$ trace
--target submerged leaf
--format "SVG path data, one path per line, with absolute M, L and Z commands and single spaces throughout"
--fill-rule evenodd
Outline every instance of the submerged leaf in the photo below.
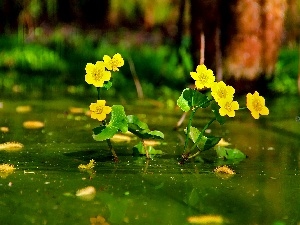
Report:
M 148 151 L 149 155 L 160 155 L 164 153 L 160 150 L 157 150 L 152 147 L 153 146 L 144 146 L 142 142 L 139 142 L 138 144 L 133 147 L 133 154 L 136 155 L 146 155 L 146 151 L 145 147 L 149 150 Z
M 245 159 L 247 157 L 244 153 L 239 150 L 235 148 L 230 148 L 219 146 L 215 147 L 217 154 L 219 158 L 230 159 Z

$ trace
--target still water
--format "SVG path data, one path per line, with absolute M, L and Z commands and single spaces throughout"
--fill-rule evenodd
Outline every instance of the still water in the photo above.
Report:
M 149 224 L 180 225 L 191 224 L 193 220 L 199 224 L 270 224 L 274 225 L 293 224 L 300 224 L 300 123 L 300 97 L 269 99 L 267 105 L 270 110 L 270 116 L 264 117 L 257 121 L 252 118 L 249 112 L 238 112 L 236 118 L 230 120 L 224 125 L 213 124 L 209 130 L 212 134 L 221 135 L 235 147 L 247 154 L 248 158 L 240 162 L 234 162 L 217 159 L 213 150 L 205 152 L 200 158 L 190 161 L 183 165 L 178 165 L 184 142 L 183 130 L 175 131 L 173 127 L 181 115 L 181 111 L 156 107 L 151 104 L 128 103 L 124 104 L 127 114 L 135 113 L 153 129 L 160 130 L 165 133 L 165 139 L 162 145 L 155 147 L 162 150 L 165 154 L 146 160 L 144 156 L 133 156 L 131 149 L 138 141 L 112 142 L 120 159 L 116 164 L 112 159 L 105 142 L 95 142 L 91 136 L 91 130 L 98 123 L 81 112 L 81 108 L 87 109 L 89 103 L 70 98 L 50 100 L 29 100 L 15 101 L 3 99 L 0 111 L 0 127 L 8 127 L 1 134 L 1 143 L 16 141 L 23 144 L 24 148 L 13 151 L 0 149 L 0 164 L 6 163 L 14 165 L 16 170 L 5 178 L 0 178 L 0 225 L 54 224 L 86 225 L 93 224 Z M 217 166 L 226 164 L 237 173 L 229 177 L 218 177 L 213 171 Z M 78 168 L 78 164 L 87 164 L 93 158 L 96 162 L 93 173 L 81 172 Z M 44 127 L 39 129 L 24 129 L 23 122 L 32 120 L 44 122 Z M 209 115 L 204 112 L 197 115 L 194 126 L 201 127 L 209 120 Z M 86 198 L 76 196 L 76 191 L 90 186 L 94 188 L 93 194 Z M 75 114 L 70 112 L 71 107 L 79 108 Z M 24 111 L 18 110 L 18 106 L 26 106 Z

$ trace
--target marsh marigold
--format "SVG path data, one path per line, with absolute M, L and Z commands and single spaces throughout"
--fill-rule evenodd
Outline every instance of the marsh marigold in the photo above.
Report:
M 220 100 L 219 105 L 220 107 L 219 112 L 221 116 L 229 115 L 227 116 L 231 117 L 234 117 L 235 115 L 235 110 L 237 110 L 239 109 L 239 105 L 237 101 L 233 101 L 230 99 L 226 99 L 224 100 Z
M 207 68 L 206 66 L 202 64 L 203 65 L 198 65 L 196 69 L 196 72 L 190 72 L 191 77 L 195 80 L 195 84 L 197 89 L 201 89 L 205 87 L 210 88 L 212 84 L 215 80 L 215 77 L 212 70 Z
M 258 95 L 260 94 L 256 91 L 255 91 L 253 95 L 250 93 L 247 94 L 246 97 L 247 102 L 246 103 L 247 107 L 250 111 L 252 115 L 255 119 L 258 119 L 260 115 L 267 115 L 269 114 L 269 110 L 265 105 L 265 101 L 264 97 Z
M 111 112 L 112 108 L 108 106 L 105 106 L 106 102 L 105 100 L 97 100 L 97 102 L 95 103 L 91 103 L 90 108 L 91 114 L 91 118 L 96 119 L 100 121 L 106 120 L 105 119 L 107 114 L 109 114 Z
M 103 59 L 105 66 L 108 70 L 117 71 L 119 71 L 118 67 L 120 67 L 124 65 L 124 60 L 121 55 L 121 54 L 118 53 L 116 54 L 111 58 L 110 56 L 106 55 L 104 55 Z
M 216 102 L 220 102 L 220 100 L 232 100 L 233 98 L 234 92 L 235 94 L 235 89 L 231 86 L 226 85 L 223 81 L 219 81 L 221 82 L 214 82 L 211 87 L 211 93 L 214 98 Z
M 105 81 L 109 81 L 111 77 L 111 73 L 110 71 L 106 71 L 104 62 L 102 61 L 97 61 L 96 64 L 88 63 L 87 64 L 85 68 L 86 71 L 85 80 L 88 84 L 92 84 L 96 87 L 103 87 Z

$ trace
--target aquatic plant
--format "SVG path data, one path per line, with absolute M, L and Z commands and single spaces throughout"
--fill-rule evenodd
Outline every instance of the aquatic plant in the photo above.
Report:
M 123 105 L 114 105 L 110 106 L 106 105 L 106 100 L 101 99 L 101 90 L 109 90 L 112 86 L 112 76 L 111 72 L 119 71 L 119 67 L 124 66 L 124 60 L 119 52 L 112 57 L 111 57 L 105 54 L 102 61 L 98 61 L 94 64 L 88 62 L 85 68 L 86 73 L 85 80 L 88 84 L 94 85 L 97 89 L 98 94 L 97 103 L 90 103 L 91 118 L 96 119 L 101 122 L 99 126 L 93 129 L 93 138 L 97 141 L 106 141 L 115 159 L 118 160 L 117 155 L 113 147 L 110 139 L 116 134 L 121 132 L 122 133 L 130 132 L 140 138 L 142 140 L 135 147 L 140 154 L 146 154 L 147 158 L 149 158 L 149 150 L 151 148 L 151 154 L 161 154 L 161 151 L 154 151 L 153 147 L 144 144 L 144 139 L 164 139 L 164 134 L 159 131 L 151 131 L 146 123 L 140 121 L 138 117 L 134 115 L 126 115 Z M 106 122 L 107 115 L 111 114 L 109 123 Z
M 92 158 L 88 164 L 84 165 L 85 164 L 80 164 L 78 167 L 79 170 L 83 171 L 92 170 L 94 167 L 96 163 Z
M 209 136 L 205 136 L 204 133 L 213 122 L 216 121 L 223 125 L 226 121 L 225 116 L 231 117 L 235 117 L 236 111 L 248 108 L 250 111 L 254 119 L 258 119 L 262 115 L 269 115 L 269 110 L 265 105 L 265 100 L 256 90 L 254 94 L 248 93 L 246 96 L 246 107 L 241 108 L 238 102 L 234 100 L 235 89 L 231 86 L 227 85 L 222 81 L 216 82 L 216 80 L 212 70 L 208 69 L 205 65 L 198 65 L 195 72 L 190 72 L 191 77 L 195 80 L 195 89 L 189 88 L 184 89 L 177 101 L 177 105 L 185 112 L 185 116 L 189 111 L 190 114 L 187 126 L 185 130 L 186 135 L 183 153 L 181 163 L 183 163 L 190 158 L 197 156 L 201 152 L 208 150 L 214 147 L 218 156 L 227 159 L 238 159 L 247 157 L 240 150 L 229 148 L 225 146 L 216 146 L 220 141 L 222 137 Z M 214 116 L 211 119 L 201 130 L 192 126 L 193 119 L 198 109 L 208 108 L 209 106 Z M 191 148 L 188 149 L 189 139 L 194 143 Z M 197 152 L 192 152 L 197 148 Z

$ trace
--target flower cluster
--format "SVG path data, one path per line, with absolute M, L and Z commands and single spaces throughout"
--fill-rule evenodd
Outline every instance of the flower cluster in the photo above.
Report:
M 122 54 L 116 53 L 112 58 L 108 55 L 104 55 L 103 60 L 104 61 L 98 61 L 94 64 L 90 63 L 87 63 L 85 70 L 86 71 L 85 80 L 88 84 L 91 84 L 95 86 L 98 90 L 99 92 L 99 88 L 103 87 L 106 83 L 110 81 L 111 77 L 111 71 L 119 71 L 118 67 L 120 67 L 124 65 L 124 60 L 121 55 Z M 91 118 L 96 119 L 100 121 L 104 121 L 106 119 L 106 115 L 110 113 L 112 109 L 108 106 L 105 106 L 106 102 L 107 101 L 98 99 L 96 103 L 91 103 L 90 108 L 91 114 Z
M 191 77 L 195 80 L 195 85 L 197 89 L 211 88 L 211 94 L 214 99 L 218 104 L 220 108 L 218 113 L 222 116 L 226 115 L 230 117 L 235 117 L 235 111 L 240 109 L 239 102 L 233 100 L 235 90 L 232 86 L 226 85 L 223 81 L 215 82 L 215 77 L 212 70 L 208 69 L 205 65 L 198 65 L 195 72 L 190 73 Z M 265 99 L 261 96 L 259 94 L 256 90 L 253 95 L 249 92 L 246 96 L 247 101 L 246 105 L 255 119 L 258 119 L 260 115 L 268 115 L 269 111 L 265 104 Z

